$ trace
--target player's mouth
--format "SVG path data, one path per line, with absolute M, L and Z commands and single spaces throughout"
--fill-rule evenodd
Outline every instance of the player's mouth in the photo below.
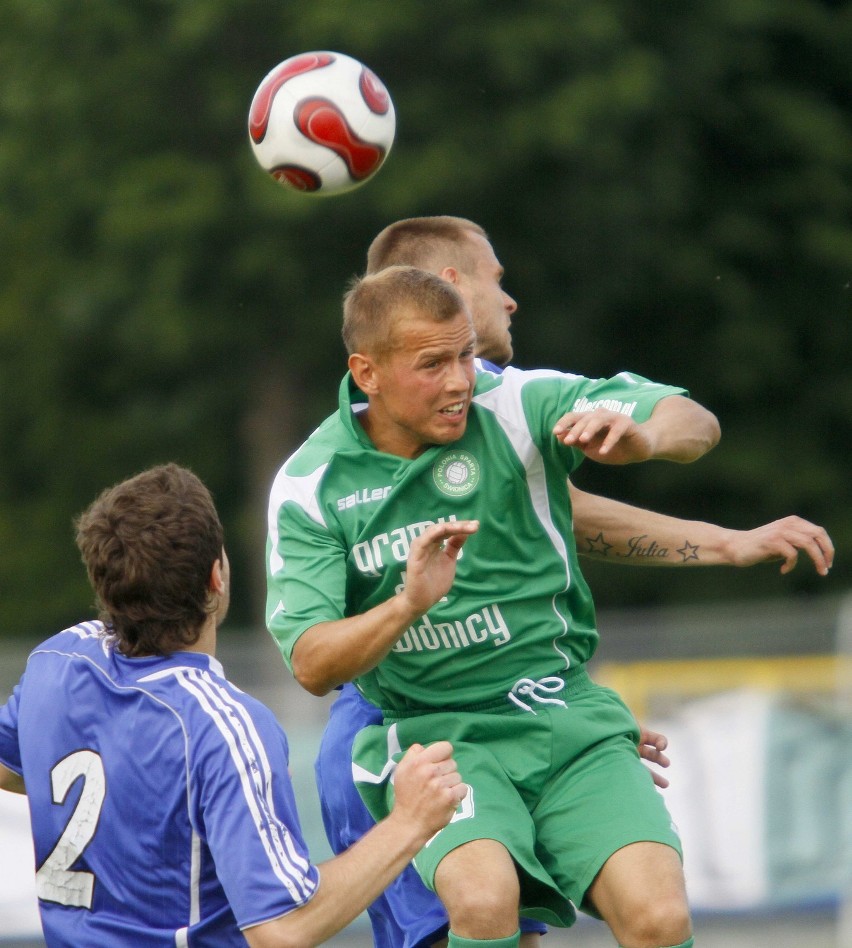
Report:
M 439 413 L 451 419 L 454 419 L 462 417 L 465 411 L 467 405 L 466 401 L 458 401 L 439 410 Z

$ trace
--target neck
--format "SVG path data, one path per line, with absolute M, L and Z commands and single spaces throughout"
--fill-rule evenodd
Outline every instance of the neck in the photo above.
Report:
M 209 616 L 202 629 L 202 631 L 197 641 L 192 646 L 186 646 L 181 650 L 206 654 L 215 657 L 217 640 L 217 628 L 214 616 Z
M 368 408 L 354 417 L 359 422 L 375 448 L 380 452 L 393 455 L 407 459 L 414 459 L 428 449 L 430 445 L 413 442 L 375 422 L 370 413 L 372 409 Z

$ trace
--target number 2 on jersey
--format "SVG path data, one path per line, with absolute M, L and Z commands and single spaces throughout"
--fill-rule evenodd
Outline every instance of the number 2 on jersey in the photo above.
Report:
M 57 763 L 51 771 L 52 801 L 62 805 L 74 780 L 83 777 L 83 785 L 80 797 L 58 841 L 36 874 L 37 895 L 41 899 L 69 906 L 91 909 L 95 876 L 91 872 L 70 869 L 94 836 L 106 792 L 105 774 L 100 756 L 92 750 L 81 750 L 71 754 Z

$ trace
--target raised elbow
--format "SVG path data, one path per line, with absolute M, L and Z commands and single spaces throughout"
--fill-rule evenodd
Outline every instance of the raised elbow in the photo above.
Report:
M 335 686 L 313 678 L 296 675 L 297 680 L 304 689 L 314 696 L 319 697 L 323 697 L 331 692 Z
M 298 649 L 295 649 L 292 658 L 292 668 L 293 674 L 299 684 L 311 694 L 317 697 L 323 697 L 335 688 L 339 682 L 329 680 L 328 676 L 324 674 L 311 662 L 299 655 Z
M 707 452 L 715 447 L 719 442 L 721 438 L 721 426 L 716 416 L 711 412 L 707 410 L 707 418 L 706 422 L 707 432 Z
M 710 422 L 712 430 L 712 446 L 715 446 L 719 441 L 721 437 L 721 426 L 716 416 L 711 412 L 707 412 L 710 416 Z

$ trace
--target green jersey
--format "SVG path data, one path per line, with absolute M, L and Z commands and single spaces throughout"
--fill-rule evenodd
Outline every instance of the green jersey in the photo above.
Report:
M 393 596 L 403 586 L 410 543 L 432 523 L 475 518 L 481 527 L 463 546 L 451 592 L 403 633 L 382 662 L 355 682 L 365 697 L 379 708 L 400 713 L 481 706 L 507 700 L 525 709 L 531 700 L 541 701 L 549 680 L 590 659 L 598 641 L 592 597 L 578 566 L 566 476 L 582 462 L 582 452 L 558 443 L 551 430 L 565 411 L 590 411 L 601 405 L 645 421 L 660 398 L 685 392 L 626 373 L 598 380 L 548 370 L 524 371 L 510 368 L 501 374 L 479 373 L 465 433 L 457 442 L 431 447 L 412 460 L 377 451 L 356 418 L 367 402 L 347 374 L 341 385 L 339 410 L 322 424 L 280 470 L 272 487 L 268 515 L 268 626 L 289 665 L 298 636 L 315 624 L 361 614 Z

